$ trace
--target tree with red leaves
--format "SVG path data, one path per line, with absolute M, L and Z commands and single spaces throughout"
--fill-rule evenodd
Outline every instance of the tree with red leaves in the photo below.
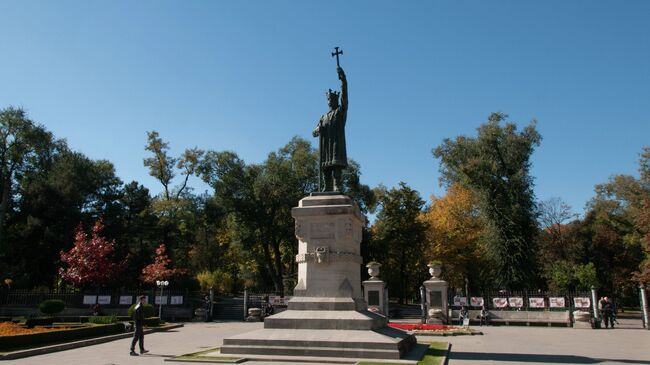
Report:
M 168 267 L 171 261 L 166 254 L 166 246 L 162 243 L 156 250 L 156 256 L 153 263 L 143 268 L 141 277 L 140 278 L 142 282 L 147 283 L 153 283 L 158 280 L 163 280 L 167 279 L 180 271 Z
M 76 229 L 74 246 L 67 252 L 61 251 L 60 254 L 61 261 L 67 264 L 68 268 L 60 268 L 59 273 L 63 279 L 70 282 L 77 288 L 95 286 L 104 287 L 114 282 L 114 281 L 123 269 L 127 260 L 125 257 L 120 263 L 114 259 L 115 245 L 115 241 L 100 236 L 105 226 L 101 218 L 95 222 L 90 236 L 84 232 L 81 222 Z

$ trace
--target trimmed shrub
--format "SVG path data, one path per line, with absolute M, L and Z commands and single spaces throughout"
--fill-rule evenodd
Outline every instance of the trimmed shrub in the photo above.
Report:
M 63 311 L 65 307 L 65 303 L 61 300 L 53 299 L 48 299 L 39 304 L 38 308 L 42 313 L 52 315 L 59 313 Z
M 92 326 L 87 327 L 57 331 L 23 335 L 3 336 L 0 342 L 0 350 L 7 350 L 17 348 L 38 346 L 55 342 L 66 342 L 85 338 L 103 336 L 124 333 L 126 327 L 121 323 Z
M 25 322 L 25 326 L 28 328 L 32 328 L 36 326 L 52 326 L 54 319 L 53 317 L 31 317 L 33 318 L 28 318 Z
M 156 327 L 160 326 L 160 319 L 157 317 L 148 317 L 150 318 L 145 318 L 144 325 L 144 326 L 149 327 Z
M 117 317 L 113 315 L 108 315 L 110 316 L 92 316 L 88 318 L 88 322 L 90 323 L 97 324 L 109 324 L 116 323 L 117 321 Z
M 144 304 L 143 311 L 144 309 L 144 318 L 156 316 L 155 315 L 155 310 L 152 304 Z M 130 319 L 132 319 L 135 311 L 135 308 L 136 304 L 134 304 L 129 307 L 128 312 Z

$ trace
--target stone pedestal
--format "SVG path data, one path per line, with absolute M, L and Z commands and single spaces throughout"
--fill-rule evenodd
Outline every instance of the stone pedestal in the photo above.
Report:
M 447 295 L 448 287 L 448 283 L 445 281 L 435 277 L 422 283 L 426 291 L 426 302 L 427 324 L 444 324 L 448 323 L 448 319 L 447 315 L 448 311 Z
M 386 326 L 386 317 L 368 311 L 360 284 L 360 245 L 365 217 L 361 213 L 356 205 L 349 197 L 336 193 L 313 193 L 300 201 L 298 207 L 293 208 L 292 213 L 295 220 L 295 232 L 298 239 L 298 282 L 286 311 L 265 318 L 264 329 L 224 339 L 221 354 L 260 354 L 286 356 L 311 356 L 398 359 L 408 351 L 415 342 L 414 336 Z
M 369 280 L 367 280 L 362 283 L 364 290 L 364 297 L 366 302 L 368 306 L 368 310 L 377 313 L 387 316 L 387 303 L 385 300 L 385 291 L 386 283 L 381 280 L 377 278 L 372 278 Z

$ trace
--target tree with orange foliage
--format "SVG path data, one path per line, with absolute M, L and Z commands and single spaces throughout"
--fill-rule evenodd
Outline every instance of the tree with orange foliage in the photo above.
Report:
M 486 265 L 485 257 L 481 243 L 481 238 L 485 230 L 485 224 L 479 215 L 478 199 L 472 191 L 463 187 L 459 183 L 454 183 L 449 187 L 445 196 L 439 198 L 432 195 L 430 207 L 420 216 L 427 224 L 426 238 L 427 242 L 426 252 L 428 260 L 438 260 L 442 262 L 445 268 L 443 275 L 450 283 L 451 287 L 464 287 L 466 278 L 474 287 L 483 285 L 488 276 L 481 273 Z
M 166 254 L 166 246 L 162 243 L 156 250 L 156 256 L 153 263 L 143 268 L 141 277 L 140 278 L 142 282 L 150 284 L 154 283 L 158 280 L 164 280 L 169 278 L 179 271 L 176 269 L 169 268 L 171 261 Z

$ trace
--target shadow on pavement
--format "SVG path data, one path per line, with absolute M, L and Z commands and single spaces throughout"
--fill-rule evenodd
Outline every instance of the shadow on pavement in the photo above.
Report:
M 596 364 L 608 362 L 612 362 L 632 364 L 650 364 L 650 361 L 641 360 L 619 359 L 600 359 L 582 356 L 566 355 L 529 354 L 503 353 L 487 353 L 465 352 L 455 352 L 452 350 L 450 354 L 450 360 L 463 360 L 509 362 L 529 362 L 559 364 Z

